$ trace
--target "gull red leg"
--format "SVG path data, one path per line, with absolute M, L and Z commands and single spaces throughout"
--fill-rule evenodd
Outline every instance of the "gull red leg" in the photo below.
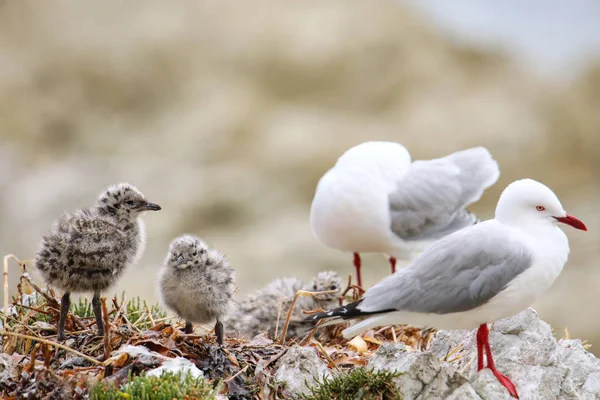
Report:
M 499 372 L 496 368 L 493 359 L 490 345 L 489 344 L 489 330 L 486 324 L 482 324 L 479 329 L 478 334 L 478 340 L 480 331 L 483 342 L 483 346 L 485 350 L 486 354 L 487 362 L 487 367 L 492 371 L 494 375 L 503 386 L 509 391 L 510 395 L 518 399 L 519 397 L 515 385 L 511 382 L 509 378 Z
M 477 372 L 481 371 L 484 367 L 484 341 L 483 337 L 484 335 L 484 331 L 487 330 L 487 324 L 482 324 L 478 330 L 477 333 L 477 349 L 478 363 L 478 367 Z
M 391 267 L 392 274 L 394 274 L 396 271 L 396 267 L 397 259 L 393 257 L 390 257 L 389 259 Z
M 362 288 L 361 269 L 361 259 L 359 253 L 354 252 L 354 264 L 356 272 L 357 278 L 357 283 L 360 288 Z

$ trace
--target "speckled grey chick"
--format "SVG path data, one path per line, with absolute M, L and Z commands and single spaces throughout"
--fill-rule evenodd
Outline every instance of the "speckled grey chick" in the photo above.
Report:
M 319 295 L 318 299 L 312 296 L 300 296 L 293 309 L 288 330 L 288 338 L 302 338 L 315 326 L 305 322 L 306 316 L 303 311 L 318 309 L 329 309 L 329 307 L 336 307 L 343 288 L 343 282 L 336 272 L 330 271 L 321 272 L 311 282 L 306 283 L 296 278 L 279 278 L 273 281 L 266 286 L 238 301 L 234 309 L 226 318 L 226 324 L 238 333 L 250 338 L 262 332 L 267 332 L 269 337 L 274 338 L 276 330 L 279 335 L 282 331 L 286 316 L 294 296 L 298 290 L 314 291 L 324 291 L 333 290 L 335 293 Z M 279 325 L 277 322 L 279 314 Z
M 116 282 L 128 266 L 136 262 L 143 252 L 145 245 L 145 234 L 143 222 L 140 217 L 144 211 L 154 211 L 162 209 L 156 204 L 149 202 L 138 189 L 128 183 L 121 183 L 110 187 L 101 194 L 93 207 L 80 209 L 73 213 L 65 213 L 56 220 L 48 235 L 44 236 L 39 250 L 34 259 L 34 264 L 48 284 L 64 291 L 61 303 L 61 310 L 58 329 L 58 340 L 65 340 L 64 329 L 70 302 L 70 292 L 94 292 L 92 303 L 99 334 L 104 334 L 100 300 L 100 293 L 108 288 Z
M 192 333 L 193 329 L 192 323 L 205 323 L 216 320 L 215 331 L 218 344 L 223 345 L 224 332 L 222 320 L 230 307 L 235 289 L 234 279 L 235 273 L 224 255 L 218 251 L 208 247 L 206 243 L 197 237 L 189 235 L 182 235 L 171 242 L 169 252 L 161 268 L 159 287 L 161 296 L 165 305 L 174 311 L 186 321 L 185 333 Z

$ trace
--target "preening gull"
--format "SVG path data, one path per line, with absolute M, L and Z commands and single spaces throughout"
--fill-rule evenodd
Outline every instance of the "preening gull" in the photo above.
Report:
M 562 270 L 569 254 L 568 238 L 556 224 L 563 223 L 581 230 L 588 230 L 582 221 L 566 213 L 556 195 L 544 185 L 529 178 L 511 183 L 503 192 L 498 202 L 494 218 L 448 235 L 429 247 L 408 267 L 384 279 L 366 291 L 362 299 L 344 306 L 314 315 L 310 319 L 334 318 L 338 320 L 368 317 L 342 331 L 345 337 L 350 338 L 373 327 L 392 324 L 409 324 L 415 326 L 448 329 L 472 329 L 477 327 L 478 369 L 484 369 L 484 351 L 487 359 L 487 366 L 514 397 L 518 397 L 515 387 L 509 379 L 496 370 L 489 345 L 487 323 L 513 315 L 528 307 L 551 286 Z
M 46 283 L 64 291 L 61 301 L 61 307 L 58 328 L 58 340 L 65 340 L 64 329 L 69 308 L 71 292 L 93 292 L 92 304 L 99 336 L 104 334 L 101 306 L 100 293 L 106 290 L 118 280 L 128 266 L 135 263 L 143 253 L 145 245 L 145 236 L 144 225 L 139 217 L 146 211 L 162 210 L 159 205 L 149 202 L 138 189 L 126 182 L 110 187 L 100 195 L 94 207 L 81 209 L 72 214 L 66 212 L 56 220 L 48 235 L 44 236 L 41 247 L 34 259 L 34 265 L 40 272 Z
M 485 190 L 496 182 L 499 176 L 498 164 L 484 147 L 472 148 L 454 153 L 442 158 L 412 162 L 409 152 L 400 144 L 391 142 L 365 142 L 346 151 L 332 168 L 319 181 L 312 204 L 310 217 L 313 233 L 322 242 L 330 247 L 353 253 L 358 285 L 362 286 L 360 252 L 386 253 L 390 258 L 390 263 L 394 274 L 397 259 L 409 260 L 432 243 L 446 235 L 477 222 L 477 218 L 464 208 L 480 199 Z

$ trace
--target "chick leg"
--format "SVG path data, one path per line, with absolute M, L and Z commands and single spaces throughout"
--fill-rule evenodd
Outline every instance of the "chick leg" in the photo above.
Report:
M 57 340 L 59 341 L 66 340 L 65 333 L 64 334 L 66 320 L 70 305 L 70 293 L 66 292 L 61 299 L 61 304 L 59 321 L 58 330 Z
M 98 335 L 102 336 L 103 334 L 104 336 L 104 327 L 102 315 L 102 310 L 100 298 L 100 294 L 98 293 L 94 293 L 94 295 L 92 299 L 92 305 L 93 311 L 95 315 L 97 328 L 98 330 Z
M 215 330 L 215 334 L 217 338 L 217 342 L 219 346 L 222 346 L 224 342 L 224 330 L 223 323 L 219 320 L 216 321 Z

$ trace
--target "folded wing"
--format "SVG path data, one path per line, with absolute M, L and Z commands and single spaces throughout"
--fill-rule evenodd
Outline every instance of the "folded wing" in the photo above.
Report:
M 494 184 L 499 176 L 498 165 L 485 148 L 479 147 L 454 153 L 442 158 L 426 161 L 417 161 L 412 164 L 407 172 L 398 183 L 398 188 L 389 195 L 389 202 L 392 231 L 404 241 L 437 239 L 476 222 L 476 217 L 464 209 L 466 206 L 478 200 L 485 189 Z

